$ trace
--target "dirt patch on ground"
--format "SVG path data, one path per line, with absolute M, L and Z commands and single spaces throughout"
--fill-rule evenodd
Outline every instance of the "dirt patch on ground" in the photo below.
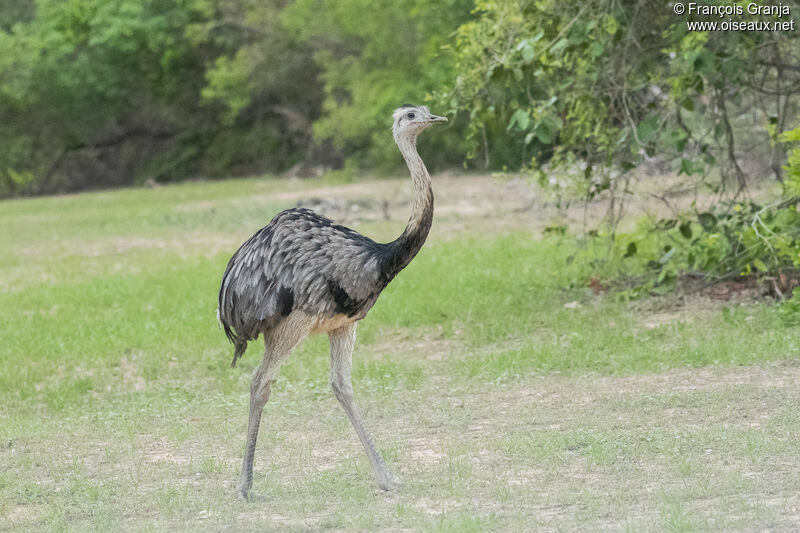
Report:
M 149 462 L 159 462 L 164 461 L 177 464 L 185 465 L 189 464 L 191 458 L 186 455 L 178 453 L 166 438 L 164 437 L 154 441 L 150 440 L 145 436 L 141 436 L 144 448 L 144 455 Z
M 498 395 L 494 399 L 509 405 L 521 402 L 534 402 L 561 404 L 567 401 L 571 403 L 593 403 L 601 396 L 634 394 L 655 395 L 701 390 L 705 391 L 736 386 L 790 388 L 800 390 L 800 361 L 789 360 L 779 363 L 738 367 L 706 367 L 694 369 L 676 370 L 654 374 L 646 374 L 622 377 L 596 376 L 571 377 L 567 378 L 545 377 L 538 380 L 535 389 L 521 389 Z
M 377 356 L 411 354 L 417 354 L 422 356 L 425 360 L 432 361 L 440 361 L 444 359 L 449 355 L 460 351 L 461 344 L 457 341 L 449 339 L 440 339 L 430 338 L 424 335 L 411 339 L 405 338 L 404 332 L 396 332 L 391 335 L 392 339 L 372 346 L 369 351 Z

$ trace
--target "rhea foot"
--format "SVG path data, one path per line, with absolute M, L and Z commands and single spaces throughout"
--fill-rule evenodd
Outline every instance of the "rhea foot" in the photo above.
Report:
M 240 500 L 251 503 L 260 502 L 266 501 L 266 497 L 260 494 L 256 493 L 249 489 L 244 489 L 240 488 L 236 490 Z
M 378 484 L 381 489 L 388 492 L 394 492 L 399 491 L 402 487 L 402 482 L 397 477 L 387 472 L 386 473 L 378 477 Z

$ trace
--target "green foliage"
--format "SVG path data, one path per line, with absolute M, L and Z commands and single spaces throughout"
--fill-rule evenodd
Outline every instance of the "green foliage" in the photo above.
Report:
M 358 165 L 396 166 L 400 163 L 387 131 L 387 113 L 404 102 L 425 103 L 433 91 L 449 84 L 455 72 L 449 45 L 451 33 L 471 16 L 469 0 L 447 0 L 446 6 L 417 0 L 376 4 L 359 0 L 333 1 L 313 0 L 257 0 L 101 1 L 23 0 L 0 14 L 0 138 L 0 195 L 49 192 L 154 180 L 169 181 L 196 174 L 213 176 L 287 168 L 301 160 L 336 167 L 348 156 Z M 423 153 L 432 167 L 461 163 L 463 150 L 460 134 L 432 138 Z
M 793 149 L 789 151 L 786 169 L 787 173 L 784 183 L 784 196 L 788 199 L 800 197 L 800 144 L 795 144 Z M 782 140 L 791 146 L 794 143 L 800 143 L 800 126 L 792 130 L 788 131 L 782 136 Z
M 671 9 L 645 0 L 630 2 L 579 2 L 548 0 L 484 0 L 476 3 L 476 18 L 461 25 L 454 38 L 458 75 L 451 89 L 439 92 L 438 97 L 469 118 L 470 157 L 481 158 L 495 168 L 534 168 L 543 183 L 547 177 L 544 171 L 562 167 L 586 200 L 607 198 L 609 209 L 603 225 L 591 234 L 608 239 L 606 248 L 596 241 L 585 250 L 595 268 L 608 272 L 614 262 L 619 275 L 638 276 L 645 290 L 665 290 L 686 270 L 717 280 L 751 276 L 774 281 L 775 292 L 788 295 L 800 266 L 800 220 L 796 207 L 800 154 L 791 151 L 785 179 L 781 170 L 786 142 L 800 139 L 798 131 L 783 133 L 793 116 L 800 92 L 796 32 L 689 32 L 685 17 L 675 17 Z M 723 199 L 706 213 L 684 213 L 673 219 L 642 225 L 636 234 L 620 235 L 617 228 L 634 174 L 629 172 L 650 156 L 671 166 L 672 170 L 717 193 Z M 774 175 L 784 183 L 785 200 L 765 207 L 741 199 L 749 178 L 740 162 L 743 143 L 765 147 Z M 597 259 L 597 249 L 605 249 L 603 259 Z
M 183 128 L 198 129 L 203 125 L 192 113 L 195 76 L 203 71 L 202 60 L 187 37 L 187 29 L 214 14 L 205 0 L 184 0 L 169 2 L 123 0 L 118 2 L 38 0 L 35 15 L 14 24 L 9 32 L 0 32 L 0 113 L 6 117 L 0 135 L 10 140 L 12 150 L 4 153 L 0 162 L 0 186 L 12 191 L 30 184 L 34 190 L 49 190 L 86 184 L 85 182 L 67 183 L 69 177 L 58 170 L 66 154 L 76 154 L 76 161 L 95 150 L 118 146 L 131 139 L 176 138 Z M 21 183 L 13 176 L 27 172 L 34 174 L 36 179 Z M 179 140 L 175 145 L 173 155 L 179 154 L 185 147 Z M 120 176 L 105 178 L 112 183 Z
M 391 136 L 387 135 L 387 113 L 404 103 L 421 104 L 429 103 L 433 92 L 448 84 L 455 75 L 455 66 L 449 47 L 450 33 L 469 17 L 472 2 L 468 0 L 448 0 L 444 2 L 431 2 L 423 0 L 405 0 L 377 3 L 364 0 L 299 0 L 287 8 L 282 15 L 286 27 L 313 50 L 314 58 L 321 71 L 325 94 L 322 104 L 322 115 L 314 124 L 315 138 L 324 142 L 368 165 L 395 166 L 399 161 Z M 424 158 L 432 166 L 460 163 L 462 159 L 459 135 L 453 134 L 446 136 L 433 136 L 425 141 Z M 444 113 L 435 107 L 434 112 Z
M 226 56 L 217 57 L 213 67 L 206 74 L 208 85 L 201 90 L 202 99 L 207 102 L 218 101 L 223 102 L 228 109 L 225 122 L 230 123 L 251 103 L 251 96 L 247 86 L 247 76 L 241 67 L 241 62 Z
M 432 168 L 464 162 L 500 169 L 566 167 L 573 171 L 573 184 L 587 197 L 622 195 L 629 170 L 651 156 L 722 191 L 738 194 L 748 180 L 740 164 L 742 136 L 761 143 L 777 178 L 783 180 L 784 134 L 800 94 L 796 32 L 688 32 L 684 19 L 648 0 L 628 2 L 589 2 L 545 0 L 406 0 L 378 3 L 361 0 L 178 0 L 174 1 L 21 0 L 0 5 L 0 195 L 67 190 L 145 181 L 285 169 L 302 160 L 337 168 L 349 157 L 352 166 L 393 167 L 400 161 L 386 132 L 388 111 L 405 102 L 429 104 L 436 112 L 454 117 L 447 133 L 430 137 L 421 151 Z
M 567 164 L 579 157 L 594 165 L 622 164 L 640 158 L 640 152 L 651 147 L 657 141 L 660 119 L 651 110 L 656 107 L 653 98 L 647 98 L 647 88 L 652 83 L 662 38 L 658 33 L 632 35 L 642 26 L 645 15 L 638 5 L 633 8 L 619 3 L 486 0 L 477 3 L 478 18 L 460 26 L 456 35 L 457 67 L 459 75 L 452 91 L 443 91 L 439 97 L 450 104 L 451 112 L 463 111 L 469 115 L 469 132 L 473 145 L 472 157 L 483 156 L 492 166 L 517 168 L 549 161 Z M 639 45 L 656 51 L 649 54 L 632 54 L 632 38 L 639 36 Z M 658 24 L 662 13 L 650 11 L 648 25 Z
M 800 325 L 800 287 L 796 287 L 793 292 L 791 299 L 781 303 L 780 312 L 783 323 L 790 326 L 796 326 Z
M 789 297 L 792 289 L 800 280 L 800 214 L 793 203 L 762 206 L 749 202 L 741 202 L 730 207 L 723 203 L 716 205 L 713 212 L 685 213 L 680 218 L 662 219 L 655 223 L 642 222 L 636 232 L 617 234 L 614 243 L 614 251 L 621 270 L 636 279 L 634 294 L 668 291 L 683 273 L 699 274 L 709 281 L 733 280 L 751 278 L 770 282 L 770 287 L 778 296 Z
M 793 287 L 800 282 L 800 214 L 798 210 L 798 196 L 800 192 L 800 147 L 794 147 L 789 153 L 786 178 L 784 182 L 784 200 L 765 206 L 750 202 L 716 203 L 710 212 L 686 213 L 679 218 L 661 220 L 654 224 L 645 224 L 636 235 L 622 235 L 617 238 L 617 248 L 627 243 L 626 252 L 620 256 L 626 258 L 637 256 L 646 262 L 646 289 L 650 289 L 674 281 L 681 272 L 690 271 L 702 273 L 709 280 L 722 280 L 749 277 L 770 281 L 773 292 L 782 297 L 791 297 Z M 785 133 L 781 139 L 788 143 L 800 141 L 800 127 Z M 638 251 L 648 244 L 651 249 L 648 255 Z
M 0 155 L 0 194 L 40 192 L 125 183 L 147 179 L 172 180 L 196 173 L 222 174 L 256 168 L 282 168 L 298 160 L 308 140 L 307 128 L 321 98 L 310 53 L 297 45 L 279 23 L 283 2 L 184 0 L 172 2 L 121 0 L 117 2 L 36 0 L 34 10 L 17 13 L 14 23 L 0 21 L 0 117 L 0 138 L 6 148 Z M 295 116 L 303 118 L 299 126 L 292 121 Z
M 782 158 L 778 138 L 791 117 L 798 93 L 797 33 L 793 32 L 689 32 L 685 17 L 676 17 L 668 7 L 645 0 L 630 2 L 588 2 L 545 0 L 484 0 L 476 3 L 476 17 L 460 26 L 454 38 L 458 75 L 451 89 L 440 91 L 438 97 L 453 111 L 469 116 L 470 157 L 481 158 L 496 168 L 536 168 L 543 164 L 572 167 L 577 160 L 589 163 L 582 177 L 587 196 L 615 187 L 608 169 L 615 167 L 625 172 L 653 155 L 672 164 L 675 171 L 702 177 L 715 167 L 722 175 L 721 186 L 741 190 L 746 179 L 739 162 L 739 143 L 759 138 L 770 147 L 772 160 Z

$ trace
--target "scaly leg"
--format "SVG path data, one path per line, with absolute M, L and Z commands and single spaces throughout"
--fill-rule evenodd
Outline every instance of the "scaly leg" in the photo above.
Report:
M 251 496 L 250 490 L 252 486 L 254 457 L 261 417 L 263 409 L 269 398 L 272 381 L 265 379 L 265 364 L 267 357 L 265 356 L 264 360 L 255 373 L 251 385 L 249 421 L 243 463 L 238 486 L 238 493 L 240 498 L 244 500 L 250 500 Z
M 400 482 L 389 471 L 384 461 L 363 424 L 360 414 L 353 400 L 353 390 L 351 380 L 352 351 L 354 347 L 356 334 L 356 324 L 354 323 L 329 332 L 329 337 L 331 349 L 331 383 L 335 396 L 341 404 L 355 429 L 365 449 L 372 466 L 380 488 L 387 491 L 400 489 Z
M 303 315 L 292 315 L 277 328 L 273 330 L 264 332 L 265 346 L 265 353 L 261 363 L 254 373 L 251 387 L 249 420 L 245 451 L 238 486 L 238 495 L 245 500 L 252 499 L 251 491 L 253 476 L 254 455 L 262 412 L 269 398 L 271 385 L 275 381 L 280 366 L 291 353 L 292 349 L 310 333 L 310 323 Z

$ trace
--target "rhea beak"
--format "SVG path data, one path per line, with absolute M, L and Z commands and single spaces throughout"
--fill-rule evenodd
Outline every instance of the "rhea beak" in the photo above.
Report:
M 433 123 L 434 124 L 441 123 L 445 123 L 449 120 L 445 117 L 433 115 L 430 115 L 429 122 Z

